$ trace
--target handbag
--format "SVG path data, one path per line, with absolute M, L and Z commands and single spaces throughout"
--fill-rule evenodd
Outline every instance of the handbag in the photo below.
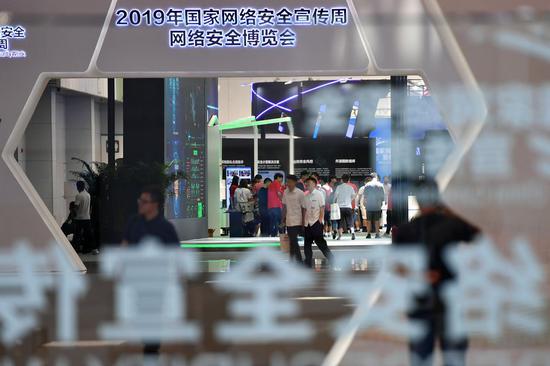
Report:
M 339 203 L 332 203 L 330 207 L 330 218 L 332 221 L 336 221 L 341 219 L 340 208 L 338 204 Z

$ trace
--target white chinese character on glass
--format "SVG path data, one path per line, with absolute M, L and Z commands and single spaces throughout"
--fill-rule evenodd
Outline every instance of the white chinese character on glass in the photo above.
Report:
M 25 38 L 26 36 L 26 31 L 23 27 L 19 26 L 16 26 L 13 30 L 13 37 L 11 38 Z
M 203 21 L 202 21 L 204 26 L 213 26 L 220 25 L 220 19 L 221 11 L 218 9 L 209 8 L 211 9 L 207 9 L 203 10 Z
M 538 173 L 542 178 L 546 179 L 550 179 L 550 137 L 543 136 L 539 134 L 531 134 L 528 138 L 529 144 L 533 150 L 537 152 L 539 156 L 535 164 L 535 168 Z
M 498 122 L 516 129 L 529 129 L 534 120 L 533 109 L 533 98 L 531 86 L 519 83 L 509 83 L 500 86 L 495 89 L 496 95 Z
M 9 41 L 8 39 L 0 38 L 0 50 L 8 50 L 9 48 Z
M 273 341 L 285 342 L 306 341 L 312 337 L 314 333 L 313 326 L 307 321 L 283 321 L 279 318 L 296 318 L 299 314 L 299 306 L 295 300 L 283 298 L 282 294 L 303 288 L 312 284 L 313 278 L 310 272 L 289 262 L 280 252 L 267 248 L 259 248 L 248 252 L 232 273 L 220 274 L 216 286 L 224 291 L 235 293 L 250 294 L 250 297 L 234 300 L 228 306 L 229 313 L 236 317 L 244 317 L 252 320 L 223 322 L 217 326 L 216 333 L 220 340 L 233 343 L 259 343 Z
M 437 97 L 445 107 L 442 111 L 442 113 L 450 125 L 462 126 L 466 124 L 471 123 L 485 116 L 485 106 L 479 102 L 481 100 L 485 100 L 487 104 L 492 97 L 491 89 L 485 88 L 483 94 L 477 93 L 477 96 L 471 89 L 458 85 L 453 85 L 444 90 L 446 91 Z
M 1 27 L 0 28 L 0 38 L 12 38 L 14 34 L 14 30 L 12 26 L 3 26 Z
M 405 320 L 404 315 L 413 308 L 415 295 L 422 293 L 428 288 L 424 278 L 426 259 L 422 251 L 411 246 L 410 248 L 376 248 L 365 252 L 364 256 L 367 260 L 368 269 L 373 269 L 374 274 L 360 275 L 352 273 L 351 262 L 357 259 L 359 253 L 340 254 L 335 257 L 335 266 L 341 270 L 335 273 L 329 284 L 331 292 L 350 298 L 356 304 L 356 309 L 352 317 L 336 324 L 335 333 L 339 336 L 345 335 L 355 327 L 362 329 L 377 328 L 390 334 L 395 335 L 413 337 L 421 337 L 426 331 L 420 323 Z
M 550 131 L 550 103 L 547 102 L 550 100 L 550 83 L 546 83 L 540 86 L 537 91 L 536 96 L 537 112 L 536 110 L 537 117 L 540 121 L 541 126 L 547 130 L 545 131 Z
M 261 26 L 271 25 L 275 25 L 275 10 L 273 9 L 266 8 L 258 10 L 258 25 Z
M 204 47 L 205 45 L 205 34 L 204 30 L 198 29 L 191 29 L 188 31 L 187 38 L 187 45 L 190 47 Z
M 313 12 L 313 17 L 312 15 L 314 25 L 327 25 L 329 24 L 330 16 L 329 10 L 326 8 L 315 8 Z
M 115 315 L 116 323 L 102 325 L 99 329 L 100 336 L 104 339 L 122 339 L 134 342 L 198 342 L 200 335 L 200 330 L 194 322 L 186 321 L 186 297 L 185 287 L 181 282 L 181 275 L 191 278 L 196 274 L 198 262 L 193 252 L 183 251 L 179 249 L 169 249 L 153 241 L 148 241 L 135 248 L 118 248 L 110 249 L 104 252 L 101 264 L 101 272 L 106 277 L 115 279 Z
M 301 8 L 297 9 L 294 9 L 294 24 L 297 25 L 311 25 L 312 23 L 312 10 L 307 8 Z
M 184 14 L 182 9 L 176 9 L 170 8 L 166 13 L 166 22 L 172 24 L 176 26 L 184 22 Z
M 174 47 L 186 47 L 187 42 L 186 37 L 186 31 L 184 30 L 170 30 L 169 35 L 170 39 L 169 42 L 169 46 L 173 48 Z
M 231 47 L 239 47 L 243 45 L 241 35 L 241 33 L 235 29 L 231 29 L 225 33 L 224 42 L 224 46 Z
M 201 9 L 185 9 L 184 13 L 185 17 L 185 25 L 188 26 L 201 26 L 201 20 L 202 22 L 201 13 Z
M 260 30 L 258 29 L 243 29 L 243 45 L 246 47 L 258 47 L 260 43 Z
M 279 34 L 279 41 L 281 46 L 284 47 L 294 47 L 296 44 L 296 33 L 295 33 L 291 30 L 287 28 Z
M 426 138 L 426 142 L 424 146 L 424 158 L 425 162 L 426 174 L 431 177 L 435 177 L 441 167 L 449 155 L 453 147 L 451 141 L 445 136 L 434 135 Z
M 222 25 L 234 25 L 234 26 L 238 25 L 238 10 L 236 9 L 222 9 L 221 16 L 222 14 Z
M 223 38 L 224 34 L 223 31 L 216 29 L 206 30 L 206 47 L 222 47 L 223 45 Z
M 268 29 L 262 29 L 261 36 L 261 47 L 277 47 L 278 45 L 278 31 L 275 29 L 270 28 Z
M 336 25 L 338 24 L 343 25 L 347 24 L 348 21 L 347 16 L 347 8 L 332 8 L 331 11 L 331 17 L 330 21 L 331 25 Z
M 276 23 L 278 25 L 290 25 L 292 24 L 292 20 L 293 14 L 288 8 L 284 7 L 283 6 L 276 14 L 277 18 Z
M 544 279 L 544 272 L 526 240 L 516 239 L 512 241 L 511 249 L 514 261 L 507 259 L 496 249 L 492 241 L 486 238 L 482 238 L 470 245 L 455 247 L 445 254 L 448 263 L 458 275 L 457 280 L 444 288 L 443 293 L 447 306 L 447 325 L 448 336 L 460 339 L 469 334 L 480 334 L 495 339 L 501 336 L 505 324 L 514 329 L 530 334 L 541 334 L 545 328 L 544 319 L 537 315 L 545 306 L 540 287 Z
M 513 146 L 510 136 L 503 133 L 488 131 L 481 134 L 472 146 L 470 160 L 471 173 L 477 177 L 482 179 L 487 178 L 497 178 L 502 179 L 511 177 L 513 168 L 512 153 Z
M 242 26 L 255 26 L 257 23 L 257 11 L 256 9 L 248 8 L 244 8 L 240 10 L 239 15 L 239 24 Z
M 37 325 L 37 313 L 46 306 L 45 291 L 51 288 L 56 288 L 56 316 L 57 338 L 62 341 L 71 341 L 76 339 L 76 300 L 87 288 L 87 283 L 83 275 L 75 270 L 62 250 L 56 245 L 52 245 L 49 251 L 39 251 L 31 249 L 29 244 L 22 242 L 16 244 L 11 251 L 0 252 L 0 268 L 8 268 L 12 273 L 0 276 L 0 310 L 1 338 L 4 343 L 9 346 L 24 336 Z M 43 273 L 47 268 L 53 266 L 59 270 L 55 273 Z

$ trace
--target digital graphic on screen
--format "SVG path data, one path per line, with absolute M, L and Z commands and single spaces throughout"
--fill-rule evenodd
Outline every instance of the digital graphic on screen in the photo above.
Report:
M 348 124 L 348 128 L 346 133 L 346 137 L 348 138 L 352 138 L 353 137 L 353 133 L 355 129 L 356 122 L 359 110 L 359 102 L 360 101 L 356 100 L 353 105 L 350 116 Z
M 326 104 L 322 104 L 320 107 L 318 116 L 315 124 L 315 128 L 313 134 L 313 139 L 317 139 L 320 128 L 321 123 L 323 116 L 323 115 L 326 111 Z
M 171 172 L 184 173 L 185 179 L 176 180 L 168 190 L 166 209 L 166 216 L 173 219 L 182 218 L 201 218 L 205 216 L 206 208 L 206 179 L 205 175 L 206 167 L 205 143 L 206 109 L 204 83 L 203 79 L 191 79 L 169 78 L 165 80 L 165 132 L 166 146 L 165 151 L 166 161 L 170 166 Z

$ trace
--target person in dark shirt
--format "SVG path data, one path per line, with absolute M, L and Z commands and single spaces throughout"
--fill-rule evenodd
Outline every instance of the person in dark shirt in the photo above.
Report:
M 239 178 L 236 174 L 232 177 L 232 181 L 230 187 L 229 194 L 230 192 L 229 202 L 227 203 L 227 207 L 231 209 L 236 209 L 237 205 L 235 203 L 234 196 L 235 192 L 238 187 L 239 183 Z
M 164 244 L 171 245 L 179 245 L 179 239 L 174 227 L 169 221 L 164 218 L 161 209 L 164 205 L 164 192 L 158 187 L 150 186 L 143 189 L 138 200 L 138 214 L 130 219 L 127 225 L 123 238 L 122 245 L 125 246 L 137 244 L 143 240 L 149 238 L 156 240 Z M 153 357 L 158 357 L 160 349 L 160 343 L 154 342 L 146 342 L 143 349 L 144 354 Z
M 168 244 L 179 245 L 179 239 L 174 227 L 169 221 L 165 219 L 160 209 L 164 206 L 164 195 L 161 189 L 157 187 L 146 187 L 142 191 L 138 201 L 138 214 L 130 219 L 125 230 L 123 238 L 123 245 L 136 244 L 147 238 L 152 238 L 164 244 Z
M 446 335 L 446 305 L 442 295 L 442 289 L 455 279 L 456 275 L 448 265 L 444 256 L 447 250 L 460 243 L 471 242 L 479 234 L 479 230 L 454 214 L 446 207 L 441 202 L 437 185 L 434 181 L 427 180 L 418 183 L 416 187 L 416 196 L 420 210 L 420 215 L 408 223 L 398 226 L 394 235 L 394 245 L 400 246 L 411 245 L 420 246 L 427 257 L 427 266 L 426 279 L 430 285 L 427 293 L 417 296 L 414 307 L 408 314 L 410 320 L 418 322 L 425 326 L 426 332 L 423 337 L 411 339 L 409 345 L 411 353 L 412 365 L 431 365 L 436 341 L 440 344 L 442 351 L 445 365 L 464 365 L 468 342 L 467 338 L 459 339 L 452 339 Z
M 300 173 L 300 178 L 296 185 L 296 187 L 304 192 L 306 191 L 305 184 L 306 179 L 309 177 L 309 172 L 305 170 Z

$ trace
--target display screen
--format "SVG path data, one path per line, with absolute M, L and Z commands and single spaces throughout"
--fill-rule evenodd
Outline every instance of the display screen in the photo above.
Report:
M 321 139 L 325 137 L 340 137 L 349 139 L 367 137 L 375 127 L 375 120 L 379 99 L 387 97 L 390 90 L 389 80 L 379 80 L 357 81 L 343 79 L 328 81 L 307 81 L 288 83 L 277 82 L 257 83 L 253 85 L 252 100 L 252 111 L 258 120 L 270 119 L 279 117 L 283 114 L 292 117 L 296 136 L 306 138 Z M 265 127 L 265 131 L 271 133 L 288 132 L 286 126 L 275 126 Z
M 230 195 L 230 189 L 232 182 L 233 177 L 236 176 L 240 179 L 238 180 L 245 179 L 251 182 L 252 178 L 252 171 L 251 167 L 238 166 L 240 167 L 226 167 L 225 172 L 226 180 L 225 178 L 226 192 L 226 203 L 225 207 L 231 207 L 231 203 L 228 202 Z
M 187 179 L 175 181 L 168 190 L 165 216 L 172 219 L 185 218 L 201 218 L 206 216 L 206 180 L 205 176 L 206 168 L 206 132 L 207 108 L 205 96 L 205 79 L 179 78 L 167 78 L 165 82 L 165 161 L 170 164 L 171 171 L 183 172 Z

